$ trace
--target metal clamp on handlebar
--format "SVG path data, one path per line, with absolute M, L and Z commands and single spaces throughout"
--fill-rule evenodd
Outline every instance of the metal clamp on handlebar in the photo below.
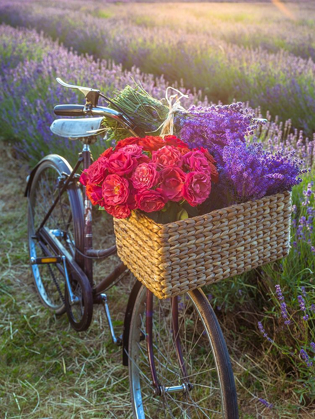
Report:
M 90 110 L 92 107 L 96 107 L 98 103 L 98 101 L 100 94 L 100 90 L 87 87 L 72 85 L 65 82 L 61 79 L 60 78 L 56 78 L 57 82 L 63 86 L 69 88 L 78 90 L 82 93 L 83 93 L 86 99 L 86 110 Z

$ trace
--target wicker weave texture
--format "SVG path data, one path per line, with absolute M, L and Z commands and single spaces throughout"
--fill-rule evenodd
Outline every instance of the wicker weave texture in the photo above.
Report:
M 129 219 L 114 219 L 114 224 L 118 254 L 121 259 L 136 277 L 140 281 L 160 299 L 166 298 L 184 293 L 188 291 L 244 272 L 286 256 L 289 252 L 291 207 L 291 193 L 286 192 L 214 211 L 204 215 L 163 225 L 155 223 L 144 215 L 139 213 L 133 213 Z

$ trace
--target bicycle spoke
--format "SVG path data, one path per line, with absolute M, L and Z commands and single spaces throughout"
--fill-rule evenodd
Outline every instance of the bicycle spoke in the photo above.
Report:
M 139 301 L 135 308 L 130 332 L 129 355 L 129 365 L 133 406 L 142 418 L 145 411 L 145 418 L 152 417 L 159 417 L 159 411 L 165 418 L 224 418 L 224 411 L 222 397 L 222 385 L 212 349 L 211 337 L 205 324 L 190 295 L 181 298 L 178 302 L 178 330 L 173 337 L 173 331 L 172 310 L 170 301 L 154 299 L 152 330 L 154 358 L 158 380 L 161 387 L 161 395 L 155 395 L 151 386 L 152 379 L 146 344 L 138 341 L 145 328 L 146 318 L 146 294 L 145 290 L 140 292 Z M 183 376 L 178 357 L 175 342 L 178 337 L 180 342 L 187 375 Z M 137 344 L 133 341 L 137 337 Z

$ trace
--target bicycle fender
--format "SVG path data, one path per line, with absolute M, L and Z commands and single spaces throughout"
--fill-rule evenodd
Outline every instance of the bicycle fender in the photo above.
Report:
M 60 167 L 61 171 L 66 173 L 69 174 L 71 173 L 71 167 L 67 161 L 62 156 L 55 154 L 50 154 L 41 159 L 37 164 L 31 171 L 27 178 L 27 183 L 26 188 L 24 193 L 24 197 L 28 197 L 29 191 L 36 172 L 41 164 L 45 161 L 52 161 Z
M 124 366 L 128 366 L 128 356 L 127 354 L 128 352 L 129 336 L 131 319 L 135 301 L 136 301 L 137 296 L 142 286 L 141 282 L 137 280 L 136 281 L 130 293 L 128 302 L 125 314 L 124 323 L 123 337 L 122 342 L 122 362 Z

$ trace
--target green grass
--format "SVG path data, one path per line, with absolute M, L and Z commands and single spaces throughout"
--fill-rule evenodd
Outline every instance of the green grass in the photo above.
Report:
M 57 317 L 41 306 L 35 291 L 28 263 L 26 236 L 27 236 L 26 217 L 27 206 L 23 195 L 26 173 L 26 167 L 17 168 L 18 164 L 10 155 L 8 146 L 1 146 L 1 177 L 10 172 L 10 180 L 4 183 L 0 193 L 1 221 L 2 227 L 0 246 L 1 250 L 0 311 L 1 320 L 0 331 L 0 417 L 9 418 L 105 418 L 131 418 L 128 371 L 121 363 L 121 350 L 116 348 L 111 342 L 103 312 L 96 309 L 91 327 L 87 332 L 78 334 L 71 329 L 65 316 Z M 294 389 L 301 388 L 286 375 L 281 364 L 277 362 L 277 355 L 270 345 L 262 339 L 257 330 L 257 321 L 262 319 L 268 306 L 268 297 L 263 287 L 266 282 L 261 282 L 256 272 L 247 275 L 221 282 L 207 290 L 215 295 L 213 303 L 220 321 L 230 352 L 236 381 L 241 417 L 250 419 L 259 417 L 270 418 L 298 418 L 298 412 L 304 412 L 306 419 L 309 411 L 294 398 Z M 133 279 L 128 275 L 109 292 L 109 301 L 117 334 L 121 333 L 124 310 Z M 101 247 L 105 242 L 110 245 L 114 242 L 113 230 L 106 217 L 97 212 L 95 222 L 98 227 L 95 235 L 96 245 Z M 118 261 L 113 257 L 105 263 L 97 266 L 97 276 L 102 278 L 113 263 Z M 258 401 L 259 396 L 275 404 L 274 410 L 269 410 Z M 281 356 L 281 362 L 285 362 L 285 358 Z M 216 309 L 221 303 L 222 309 Z

